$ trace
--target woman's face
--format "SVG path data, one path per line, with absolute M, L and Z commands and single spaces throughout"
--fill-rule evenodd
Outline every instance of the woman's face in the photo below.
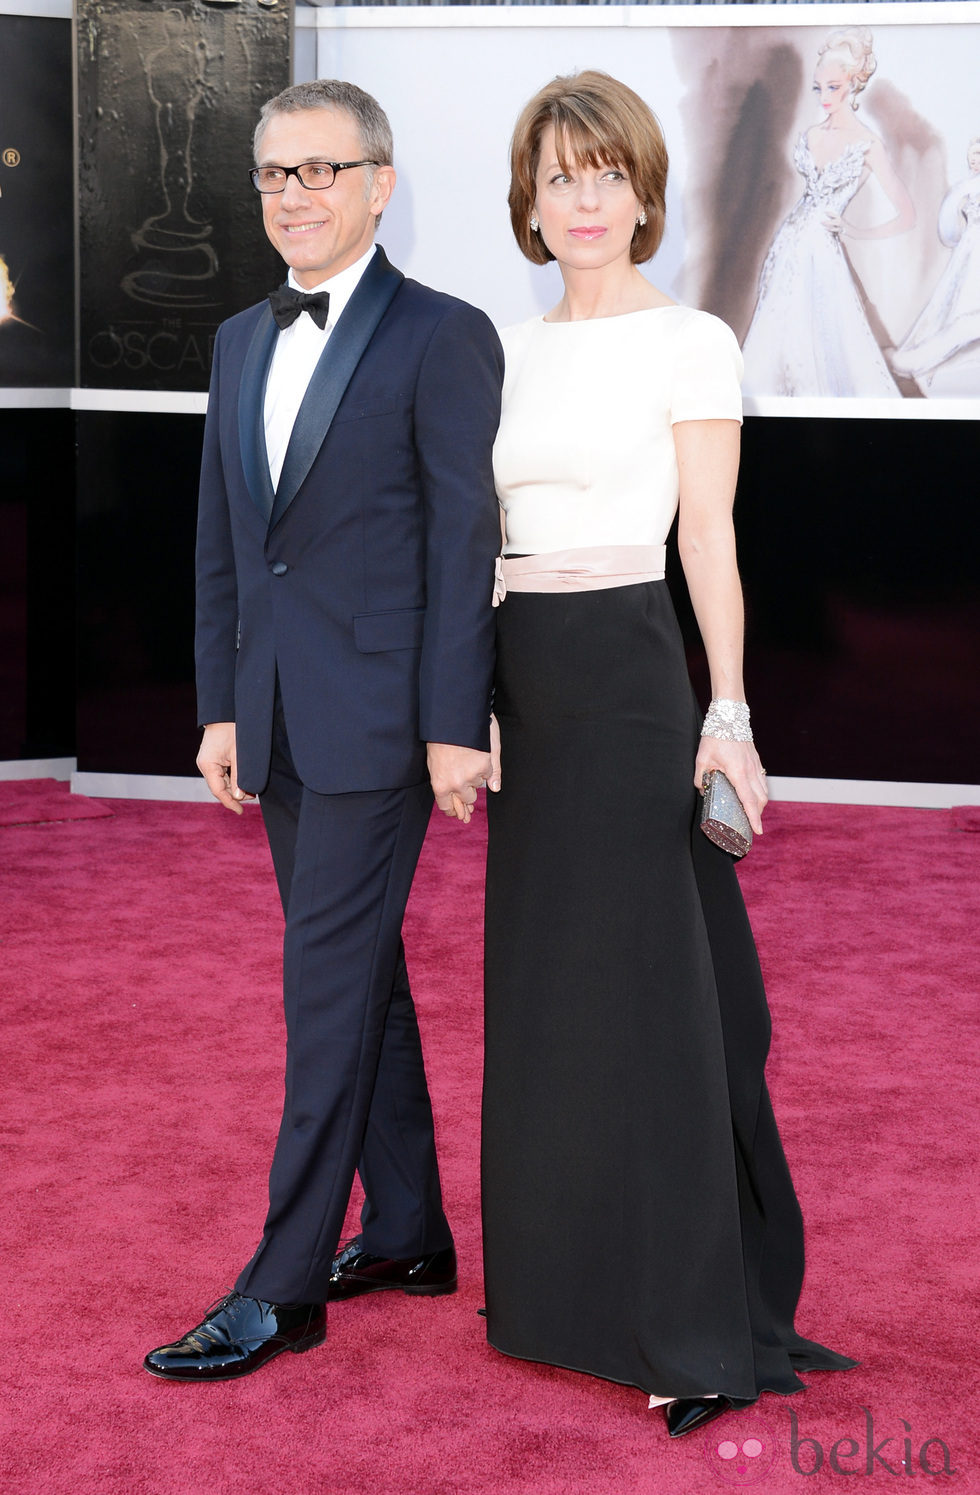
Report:
M 840 60 L 830 57 L 824 57 L 817 66 L 814 75 L 813 92 L 826 119 L 831 119 L 849 104 L 851 89 L 851 77 L 845 70 Z
M 541 238 L 560 265 L 578 269 L 599 269 L 629 254 L 633 234 L 642 205 L 637 198 L 624 168 L 608 163 L 593 167 L 568 160 L 568 173 L 563 172 L 558 161 L 554 128 L 550 123 L 542 133 L 536 179 L 535 213 L 539 221 Z
M 980 142 L 972 145 L 968 151 L 967 160 L 968 168 L 971 174 L 980 174 Z

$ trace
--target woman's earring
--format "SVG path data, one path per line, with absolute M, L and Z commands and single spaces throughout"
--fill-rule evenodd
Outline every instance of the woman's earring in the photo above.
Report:
M 539 222 L 537 216 L 532 213 L 530 220 L 530 228 L 533 233 L 539 231 Z
M 644 227 L 647 222 L 647 216 L 645 208 L 642 208 L 637 219 L 637 225 L 640 227 Z

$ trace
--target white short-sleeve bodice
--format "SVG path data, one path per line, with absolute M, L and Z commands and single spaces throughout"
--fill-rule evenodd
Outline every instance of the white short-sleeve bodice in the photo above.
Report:
M 679 482 L 671 425 L 684 420 L 720 418 L 741 419 L 741 352 L 728 325 L 708 313 L 673 305 L 609 318 L 549 323 L 538 317 L 507 329 L 501 334 L 505 357 L 502 415 L 494 450 L 494 471 L 498 497 L 507 517 L 505 553 L 534 554 L 577 548 L 664 544 L 677 507 Z

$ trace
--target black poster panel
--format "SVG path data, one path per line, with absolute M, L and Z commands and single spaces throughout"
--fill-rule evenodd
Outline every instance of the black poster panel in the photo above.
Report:
M 843 419 L 750 418 L 745 422 L 735 515 L 747 617 L 745 684 L 757 743 L 770 776 L 956 784 L 976 782 L 980 687 L 976 658 L 980 606 L 975 579 L 980 517 L 970 474 L 975 466 L 977 430 L 971 421 Z M 706 707 L 710 693 L 703 654 L 674 550 L 669 579 L 680 608 L 699 697 Z
M 68 387 L 74 383 L 73 159 L 71 101 L 71 29 L 68 20 L 0 14 L 0 387 Z
M 0 534 L 3 538 L 3 564 L 0 568 L 0 759 L 67 757 L 75 752 L 75 632 L 74 549 L 75 545 L 74 416 L 67 408 L 0 408 Z
M 80 411 L 76 416 L 78 463 L 77 545 L 78 587 L 77 760 L 81 771 L 194 776 L 199 737 L 194 682 L 194 545 L 203 417 L 189 415 Z
M 79 128 L 80 378 L 81 386 L 157 390 L 206 390 L 214 335 L 221 320 L 258 300 L 281 279 L 281 263 L 263 235 L 258 199 L 248 180 L 252 133 L 261 103 L 289 84 L 290 14 L 285 0 L 81 0 L 77 8 L 77 65 Z
M 746 687 L 763 762 L 772 776 L 942 783 L 975 783 L 980 695 L 975 642 L 980 626 L 975 577 L 980 524 L 974 488 L 963 476 L 975 466 L 976 429 L 971 421 L 748 419 L 735 517 L 747 607 Z M 82 771 L 193 776 L 199 737 L 193 681 L 194 551 L 197 481 L 204 421 L 201 416 L 82 411 L 75 415 L 78 450 L 78 765 Z M 674 547 L 668 577 L 689 645 L 689 659 L 703 706 L 710 695 L 703 654 Z M 33 429 L 24 437 L 27 456 L 44 445 Z M 24 485 L 36 485 L 41 457 L 23 472 Z M 39 583 L 49 558 L 37 547 Z M 0 506 L 8 464 L 0 455 Z

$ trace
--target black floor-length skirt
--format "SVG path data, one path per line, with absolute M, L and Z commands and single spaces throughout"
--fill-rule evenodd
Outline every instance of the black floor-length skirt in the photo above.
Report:
M 792 1323 L 804 1272 L 802 1221 L 763 1079 L 771 1025 L 756 953 L 730 856 L 711 845 L 697 828 L 693 769 L 701 724 L 666 583 L 652 583 L 565 595 L 510 593 L 499 610 L 496 709 L 502 733 L 502 791 L 489 799 L 490 835 L 486 914 L 486 1043 L 482 1153 L 488 1341 L 509 1355 L 585 1371 L 667 1397 L 719 1392 L 746 1403 L 766 1389 L 789 1393 L 801 1388 L 797 1370 L 843 1368 L 854 1363 L 798 1336 Z

